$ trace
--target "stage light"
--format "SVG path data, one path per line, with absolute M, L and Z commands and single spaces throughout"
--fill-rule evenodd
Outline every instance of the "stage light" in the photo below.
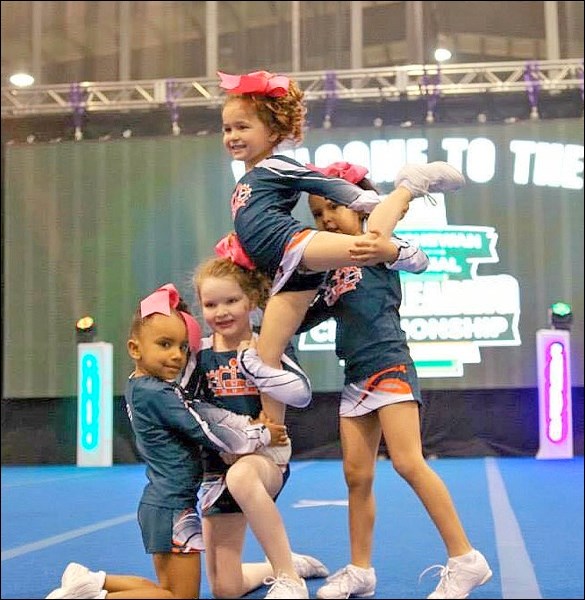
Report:
M 77 321 L 76 326 L 76 338 L 78 344 L 83 343 L 90 343 L 94 341 L 96 333 L 96 329 L 95 320 L 90 316 L 84 316 Z
M 436 49 L 434 53 L 435 61 L 441 63 L 439 62 L 444 62 L 450 60 L 452 57 L 452 53 L 449 49 L 442 47 L 440 47 Z
M 27 73 L 23 72 L 18 72 L 10 76 L 9 80 L 11 84 L 17 87 L 28 87 L 32 85 L 35 80 L 33 76 Z
M 570 330 L 573 318 L 571 305 L 562 301 L 557 301 L 550 306 L 548 311 L 549 317 L 549 324 L 554 329 Z

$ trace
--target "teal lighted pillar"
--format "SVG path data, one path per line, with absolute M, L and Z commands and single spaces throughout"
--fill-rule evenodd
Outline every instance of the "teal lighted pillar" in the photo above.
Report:
M 113 349 L 112 344 L 104 342 L 78 343 L 78 386 L 77 409 L 77 465 L 84 467 L 112 466 L 113 420 Z

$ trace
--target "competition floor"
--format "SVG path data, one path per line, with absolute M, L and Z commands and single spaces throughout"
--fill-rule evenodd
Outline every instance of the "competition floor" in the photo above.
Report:
M 492 580 L 472 593 L 470 598 L 560 598 L 575 599 L 584 598 L 583 456 L 568 460 L 539 460 L 531 458 L 441 458 L 430 463 L 449 487 L 471 542 L 486 555 L 494 574 Z M 1 543 L 2 547 L 1 595 L 3 599 L 42 598 L 57 585 L 65 564 L 74 560 L 95 569 L 154 577 L 150 556 L 144 554 L 135 514 L 137 503 L 146 480 L 142 464 L 99 468 L 80 468 L 72 466 L 2 467 Z M 378 507 L 373 560 L 378 580 L 375 598 L 398 599 L 425 598 L 438 582 L 428 574 L 419 583 L 419 574 L 430 565 L 446 562 L 441 540 L 412 490 L 394 473 L 388 460 L 378 462 L 375 487 Z M 315 554 L 333 571 L 348 563 L 347 508 L 341 461 L 322 459 L 292 462 L 289 482 L 278 500 L 295 552 Z M 245 561 L 263 560 L 263 552 L 249 533 L 245 550 Z M 204 573 L 200 598 L 212 598 Z M 308 580 L 311 598 L 324 580 Z M 260 588 L 247 597 L 263 599 L 267 588 Z

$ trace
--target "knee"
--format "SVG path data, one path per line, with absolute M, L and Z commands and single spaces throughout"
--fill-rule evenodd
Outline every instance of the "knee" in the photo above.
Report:
M 354 464 L 349 464 L 344 467 L 344 475 L 346 483 L 349 489 L 352 490 L 368 489 L 372 487 L 374 478 L 374 474 L 371 470 L 367 469 L 362 466 Z
M 151 580 L 143 577 L 137 576 L 136 577 L 137 587 L 144 588 L 152 587 L 159 588 L 159 584 L 158 584 Z M 168 597 L 172 597 L 171 591 L 170 593 L 169 591 L 170 596 Z M 164 590 L 167 591 L 169 590 Z
M 185 593 L 180 590 L 175 590 L 163 588 L 155 594 L 157 596 L 148 596 L 146 590 L 141 590 L 145 595 L 145 597 L 153 597 L 166 599 L 173 600 L 178 600 L 183 599 L 187 597 Z
M 425 468 L 426 464 L 422 458 L 414 457 L 405 455 L 407 456 L 400 456 L 392 457 L 392 464 L 395 471 L 404 479 L 408 482 L 412 481 L 421 470 Z
M 237 489 L 246 484 L 246 482 L 251 480 L 253 474 L 242 464 L 234 465 L 227 471 L 226 476 L 226 484 L 230 492 Z
M 258 475 L 257 471 L 249 465 L 245 465 L 242 461 L 241 465 L 237 463 L 238 468 L 231 467 L 226 474 L 226 486 L 230 493 L 239 505 L 242 507 L 244 503 L 248 504 L 258 499 L 260 494 L 265 491 L 264 485 Z
M 183 596 L 181 596 L 177 593 L 173 592 L 172 590 L 155 584 L 154 586 L 157 590 L 156 595 L 151 596 L 153 597 L 172 600 L 174 599 L 178 599 Z M 140 583 L 137 589 L 140 589 L 147 597 L 151 592 L 147 589 L 152 587 L 152 582 L 145 580 Z M 108 593 L 108 598 L 110 597 L 110 593 Z

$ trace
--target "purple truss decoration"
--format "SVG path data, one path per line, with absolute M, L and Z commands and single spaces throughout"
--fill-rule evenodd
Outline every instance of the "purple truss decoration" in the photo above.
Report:
M 424 72 L 421 87 L 426 98 L 427 108 L 426 121 L 433 124 L 435 116 L 435 110 L 440 94 L 439 87 L 441 80 L 440 66 L 437 66 L 437 72 L 429 76 L 425 68 Z
M 69 101 L 73 112 L 74 136 L 76 140 L 80 140 L 83 138 L 82 125 L 83 117 L 85 113 L 85 92 L 79 83 L 73 83 L 70 87 Z
M 538 62 L 534 61 L 527 61 L 524 73 L 524 79 L 526 86 L 526 90 L 531 111 L 530 114 L 530 118 L 537 119 L 539 118 L 538 103 L 541 86 L 540 81 L 540 71 Z

